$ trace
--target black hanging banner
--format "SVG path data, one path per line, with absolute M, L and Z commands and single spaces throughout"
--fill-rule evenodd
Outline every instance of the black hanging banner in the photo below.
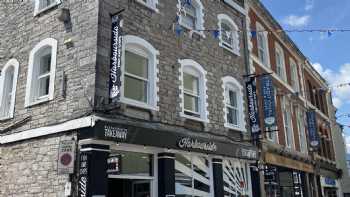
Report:
M 309 111 L 308 111 L 306 115 L 307 115 L 307 121 L 308 131 L 309 141 L 311 146 L 313 150 L 317 150 L 319 146 L 319 137 L 317 129 L 316 112 L 313 110 Z
M 121 78 L 121 68 L 122 46 L 122 25 L 123 23 L 121 15 L 113 15 L 112 17 L 111 38 L 111 48 L 110 67 L 109 88 L 109 97 L 111 102 L 115 102 L 119 100 L 120 96 Z
M 85 152 L 80 152 L 80 156 L 79 171 L 78 190 L 78 196 L 81 197 L 88 197 L 90 194 L 89 189 L 89 154 Z
M 247 96 L 248 104 L 248 112 L 250 123 L 251 130 L 252 136 L 257 137 L 259 136 L 261 132 L 259 119 L 258 108 L 257 98 L 256 87 L 256 81 L 255 77 L 248 77 L 246 83 Z
M 264 122 L 265 126 L 268 130 L 274 130 L 276 126 L 276 122 L 275 103 L 274 88 L 271 76 L 270 75 L 266 75 L 261 77 L 261 91 L 263 99 L 263 100 Z

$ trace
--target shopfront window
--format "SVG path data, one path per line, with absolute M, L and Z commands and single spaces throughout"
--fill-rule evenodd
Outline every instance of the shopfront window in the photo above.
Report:
M 249 196 L 250 194 L 248 171 L 248 169 L 247 165 L 237 160 L 224 160 L 223 163 L 223 168 L 224 190 L 224 196 L 230 197 Z
M 206 157 L 196 156 L 192 156 L 188 154 L 177 154 L 175 161 L 175 192 L 177 197 L 206 197 L 212 195 L 210 187 L 212 184 L 212 179 L 210 174 L 211 170 L 211 166 L 209 161 Z
M 153 195 L 154 176 L 153 170 L 154 158 L 155 157 L 151 154 L 134 152 L 120 151 L 112 151 L 107 161 L 108 165 L 109 184 L 108 187 L 108 197 L 114 197 L 118 196 L 129 197 L 152 197 Z

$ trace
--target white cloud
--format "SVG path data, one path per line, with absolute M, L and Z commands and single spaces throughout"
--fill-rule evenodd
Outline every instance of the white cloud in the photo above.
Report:
M 283 23 L 292 27 L 300 27 L 305 26 L 309 23 L 310 19 L 310 16 L 308 15 L 300 16 L 294 15 L 290 15 L 286 17 L 282 20 Z
M 350 153 L 350 136 L 345 136 L 344 140 L 345 138 L 346 149 L 347 153 Z
M 313 9 L 314 5 L 314 0 L 306 0 L 305 8 L 304 6 L 305 11 L 309 11 Z
M 326 69 L 319 63 L 314 63 L 313 66 L 328 82 L 331 86 L 333 86 L 346 83 L 350 83 L 350 63 L 348 63 L 341 65 L 338 71 L 335 71 L 330 69 Z M 346 86 L 338 88 L 333 88 L 332 91 L 333 95 L 333 99 L 332 99 L 334 104 L 337 108 L 341 107 L 342 104 L 349 102 L 350 98 L 350 86 Z

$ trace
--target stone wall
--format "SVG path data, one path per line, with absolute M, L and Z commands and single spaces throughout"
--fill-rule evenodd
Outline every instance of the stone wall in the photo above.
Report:
M 0 146 L 0 183 L 1 181 L 0 190 L 0 196 L 5 197 L 64 197 L 64 189 L 65 183 L 70 180 L 68 175 L 58 175 L 57 170 L 57 166 L 58 148 L 60 140 L 70 140 L 74 136 L 76 140 L 76 134 L 62 134 L 58 135 L 24 141 L 6 145 Z
M 0 1 L 1 30 L 0 43 L 0 69 L 12 58 L 18 59 L 19 65 L 19 74 L 17 84 L 14 118 L 0 122 L 0 131 L 13 123 L 20 121 L 27 117 L 31 117 L 30 121 L 26 122 L 19 127 L 11 129 L 11 133 L 55 124 L 79 117 L 83 116 L 92 110 L 88 101 L 93 102 L 96 58 L 97 26 L 97 9 L 98 1 L 91 0 L 83 1 L 64 0 L 61 4 L 50 9 L 34 17 L 34 1 Z M 45 38 L 53 38 L 58 41 L 57 60 L 55 83 L 54 100 L 29 107 L 24 107 L 29 54 L 33 47 L 38 43 Z M 65 27 L 64 23 L 57 19 L 62 7 L 70 9 L 71 23 L 71 28 Z M 62 87 L 63 71 L 67 78 L 65 97 L 62 96 Z M 68 39 L 72 39 L 73 47 L 67 47 L 63 42 Z

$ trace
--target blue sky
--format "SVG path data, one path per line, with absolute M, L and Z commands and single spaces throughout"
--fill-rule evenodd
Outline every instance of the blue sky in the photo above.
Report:
M 350 29 L 350 0 L 261 0 L 266 7 L 280 24 L 286 29 Z M 289 33 L 292 39 L 317 70 L 322 74 L 331 85 L 350 82 L 350 32 L 335 32 L 329 37 L 327 33 L 309 32 L 301 33 Z M 338 108 L 338 115 L 350 113 L 350 87 L 333 89 L 333 102 Z M 348 126 L 345 130 L 348 152 L 350 151 L 350 129 Z M 346 125 L 350 125 L 350 117 L 339 118 L 340 123 Z

